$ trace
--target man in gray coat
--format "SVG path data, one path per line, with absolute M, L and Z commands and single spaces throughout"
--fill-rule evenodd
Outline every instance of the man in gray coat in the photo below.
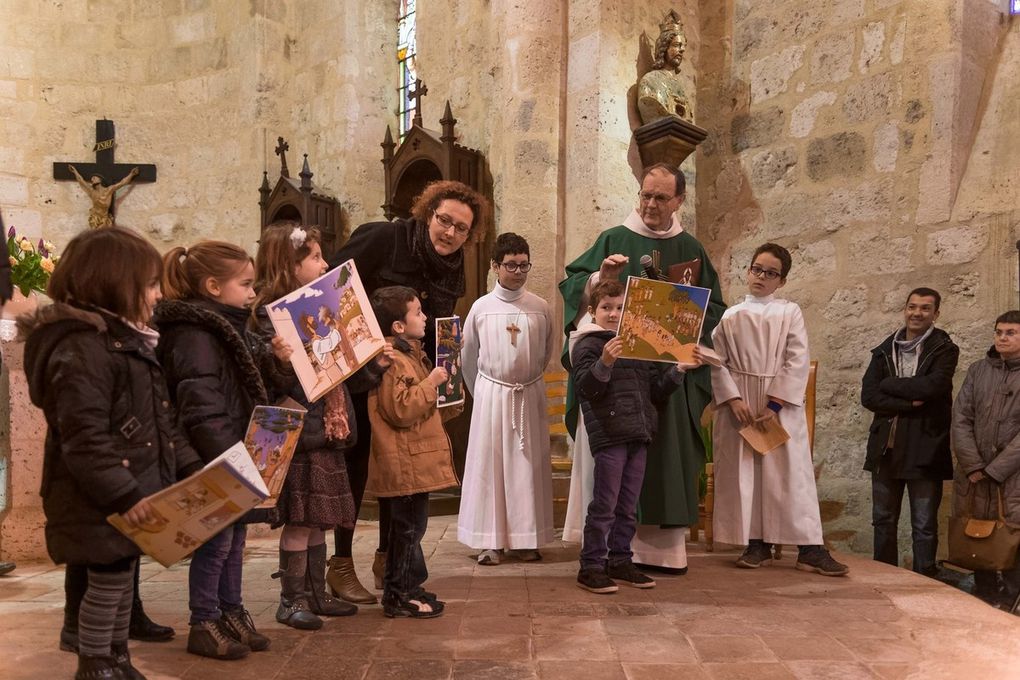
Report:
M 1009 311 L 998 317 L 995 323 L 994 344 L 985 357 L 970 366 L 953 408 L 952 442 L 957 461 L 954 480 L 955 516 L 971 516 L 990 519 L 998 516 L 998 490 L 1002 492 L 1006 521 L 1020 525 L 1020 311 Z M 976 595 L 996 605 L 1011 604 L 1020 588 L 1020 566 L 1001 573 L 1002 583 L 1000 587 L 997 572 L 975 571 Z

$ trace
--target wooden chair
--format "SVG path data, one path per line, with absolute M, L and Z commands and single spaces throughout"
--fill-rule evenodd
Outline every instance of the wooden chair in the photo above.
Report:
M 562 471 L 569 472 L 571 468 L 571 462 L 567 450 L 568 446 L 567 442 L 568 432 L 565 424 L 566 402 L 568 373 L 564 371 L 549 371 L 544 374 L 543 379 L 546 387 L 547 413 L 549 420 L 550 436 L 552 448 L 552 467 L 554 471 Z
M 818 360 L 811 360 L 808 379 L 806 387 L 804 408 L 806 412 L 809 443 L 810 450 L 813 458 L 816 412 L 816 391 L 818 368 Z M 707 482 L 706 487 L 704 525 L 703 529 L 705 534 L 706 550 L 710 552 L 714 550 L 712 527 L 714 508 L 714 463 L 706 463 L 706 470 Z M 774 548 L 775 559 L 781 559 L 782 553 L 782 545 L 777 544 Z M 696 542 L 698 538 L 698 532 L 697 527 L 691 527 L 691 540 Z M 708 416 L 714 418 L 714 412 Z

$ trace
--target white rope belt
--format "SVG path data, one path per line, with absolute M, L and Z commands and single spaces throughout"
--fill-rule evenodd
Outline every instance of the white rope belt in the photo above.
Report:
M 776 377 L 776 374 L 762 374 L 738 370 L 733 368 L 727 367 L 727 370 L 731 373 L 736 373 L 742 375 L 754 377 L 759 378 L 772 378 Z
M 525 436 L 524 403 L 525 401 L 523 393 L 524 388 L 533 384 L 539 381 L 544 377 L 541 374 L 537 377 L 525 383 L 513 383 L 502 381 L 492 377 L 479 370 L 479 376 L 480 376 L 496 384 L 511 389 L 511 403 L 512 425 L 513 430 L 519 432 L 519 444 L 523 452 Z

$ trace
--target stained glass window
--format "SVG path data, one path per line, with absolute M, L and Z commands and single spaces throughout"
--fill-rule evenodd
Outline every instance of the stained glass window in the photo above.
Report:
M 1020 0 L 1010 0 L 1010 13 L 1016 15 L 1020 14 Z
M 398 111 L 400 139 L 404 137 L 410 129 L 415 112 L 415 101 L 410 95 L 414 88 L 416 77 L 415 57 L 416 53 L 416 0 L 400 0 L 398 18 L 398 53 L 399 84 L 398 91 L 399 107 Z

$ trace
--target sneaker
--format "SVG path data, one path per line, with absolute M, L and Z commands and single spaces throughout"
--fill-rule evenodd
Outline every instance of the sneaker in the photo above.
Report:
M 631 561 L 616 565 L 610 564 L 606 573 L 610 579 L 623 581 L 634 587 L 644 589 L 653 588 L 657 585 L 654 580 L 637 569 Z
M 578 573 L 577 580 L 578 586 L 593 593 L 602 594 L 608 594 L 618 592 L 618 587 L 613 580 L 609 578 L 605 571 L 595 568 L 581 568 Z
M 837 561 L 832 557 L 828 550 L 821 548 L 800 553 L 796 565 L 796 569 L 818 573 L 827 576 L 843 576 L 848 574 L 849 570 L 848 566 Z
M 761 543 L 750 543 L 735 563 L 737 567 L 751 569 L 755 569 L 764 566 L 770 565 L 773 561 L 771 547 L 769 544 Z
M 489 549 L 481 551 L 477 558 L 478 565 L 494 566 L 500 564 L 502 554 L 502 550 L 496 550 Z
M 248 646 L 234 639 L 227 626 L 220 618 L 216 620 L 204 621 L 191 625 L 188 638 L 187 651 L 193 654 L 221 660 L 233 660 L 245 657 L 252 650 Z
M 249 612 L 245 608 L 223 611 L 222 621 L 234 639 L 246 645 L 253 651 L 263 651 L 269 648 L 270 641 L 267 637 L 257 632 Z

